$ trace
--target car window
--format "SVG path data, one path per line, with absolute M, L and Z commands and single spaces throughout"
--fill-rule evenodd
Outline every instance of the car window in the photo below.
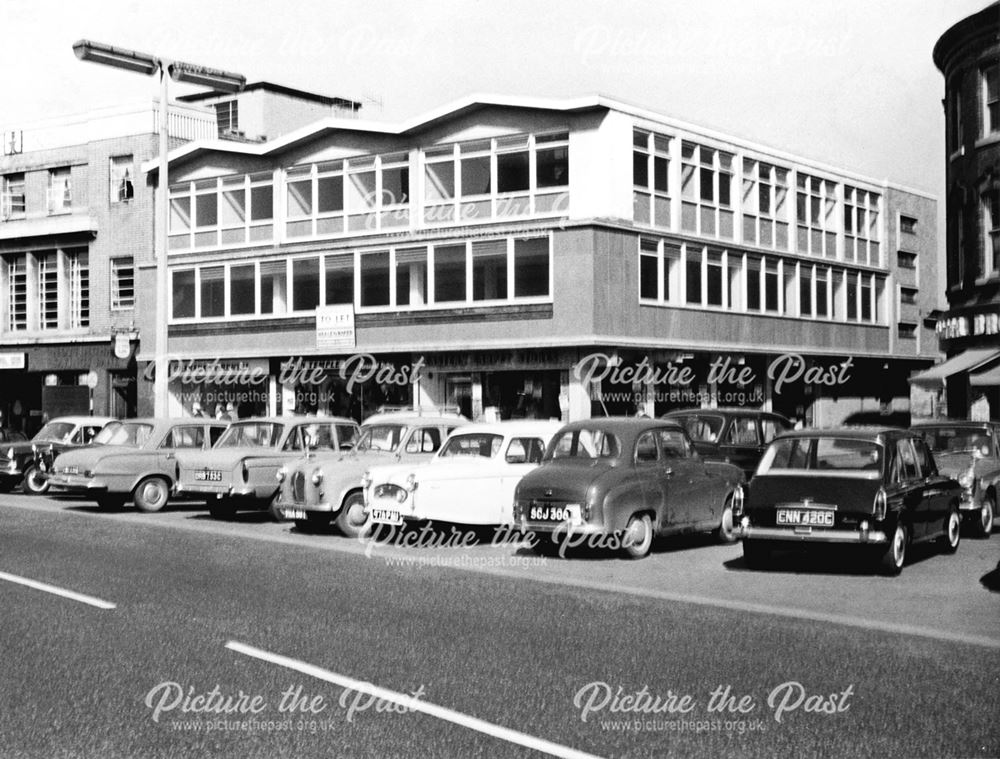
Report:
M 667 458 L 686 458 L 691 456 L 690 443 L 682 431 L 673 429 L 659 429 L 657 433 L 663 455 Z
M 789 429 L 788 426 L 779 420 L 770 418 L 762 418 L 761 424 L 763 435 L 763 442 L 766 444 L 770 443 L 777 435 Z
M 899 439 L 896 444 L 897 460 L 897 464 L 894 473 L 896 475 L 895 479 L 900 482 L 907 482 L 918 478 L 919 473 L 916 456 L 912 445 L 910 439 Z
M 559 435 L 550 446 L 550 459 L 568 458 L 590 459 L 599 458 L 617 458 L 622 448 L 617 436 L 600 429 L 585 428 L 566 431 Z
M 714 443 L 718 441 L 725 421 L 723 417 L 716 415 L 709 415 L 697 414 L 680 418 L 689 437 L 696 442 Z
M 226 429 L 226 426 L 215 425 L 209 427 L 209 432 L 210 446 L 214 446 L 222 436 Z
M 635 459 L 636 463 L 652 463 L 658 461 L 658 447 L 656 441 L 656 436 L 653 431 L 649 431 L 640 435 L 636 443 L 635 450 Z
M 349 449 L 355 446 L 360 436 L 360 431 L 358 427 L 354 425 L 344 424 L 335 424 L 337 439 L 340 449 Z
M 726 442 L 732 445 L 749 446 L 755 446 L 759 445 L 759 439 L 756 419 L 752 417 L 747 417 L 743 418 L 735 418 L 732 422 L 726 437 Z
M 165 438 L 160 448 L 196 448 L 200 449 L 203 445 L 204 439 L 204 428 L 200 425 L 194 426 L 174 427 Z
M 336 450 L 336 443 L 333 430 L 329 423 L 313 423 L 297 425 L 291 432 L 282 450 L 289 451 L 303 451 L 308 448 L 312 450 Z
M 816 438 L 790 438 L 780 439 L 772 443 L 761 460 L 757 473 L 763 474 L 773 470 L 822 470 L 863 472 L 867 476 L 874 476 L 881 471 L 882 448 L 874 441 L 832 437 Z
M 927 477 L 932 477 L 938 474 L 935 463 L 931 454 L 924 440 L 916 437 L 912 442 L 916 456 L 916 460 L 920 476 Z
M 405 448 L 407 453 L 431 453 L 435 452 L 440 448 L 441 438 L 440 430 L 436 428 L 417 428 L 412 431 Z
M 509 463 L 540 463 L 544 452 L 544 446 L 541 440 L 537 438 L 513 438 L 509 444 L 505 456 L 505 460 Z
M 439 458 L 465 456 L 491 458 L 498 453 L 503 441 L 503 436 L 491 433 L 466 433 L 452 436 L 445 444 L 438 454 Z
M 90 444 L 101 430 L 103 426 L 96 426 L 86 425 L 77 429 L 70 442 L 76 444 Z
M 218 442 L 217 446 L 221 448 L 230 447 L 261 447 L 266 448 L 275 447 L 281 438 L 284 428 L 283 424 L 267 422 L 243 422 L 233 424 L 227 429 Z

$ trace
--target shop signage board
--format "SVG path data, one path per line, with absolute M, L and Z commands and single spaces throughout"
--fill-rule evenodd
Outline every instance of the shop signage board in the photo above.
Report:
M 23 352 L 8 352 L 4 353 L 0 353 L 0 370 L 11 370 L 24 369 L 26 365 L 26 354 Z

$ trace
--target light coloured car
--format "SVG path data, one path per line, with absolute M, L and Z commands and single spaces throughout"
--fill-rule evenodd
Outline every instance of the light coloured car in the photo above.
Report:
M 277 508 L 301 530 L 322 529 L 334 522 L 342 533 L 354 538 L 363 532 L 368 520 L 365 514 L 361 478 L 369 468 L 390 463 L 418 463 L 430 459 L 439 449 L 452 430 L 469 423 L 464 417 L 456 416 L 423 415 L 417 416 L 410 413 L 388 414 L 383 413 L 364 421 L 361 427 L 361 436 L 354 448 L 346 453 L 337 452 L 309 451 L 304 459 L 284 465 L 278 472 L 280 487 Z
M 115 420 L 111 417 L 85 416 L 66 416 L 53 419 L 44 425 L 30 441 L 15 441 L 0 447 L 0 491 L 7 491 L 20 484 L 25 494 L 36 495 L 45 493 L 49 486 L 47 472 L 55 457 L 63 451 L 91 444 L 95 437 L 106 425 Z
M 144 418 L 111 423 L 96 436 L 92 446 L 64 452 L 56 458 L 49 479 L 49 485 L 55 491 L 83 494 L 92 497 L 103 508 L 118 508 L 129 498 L 140 512 L 159 512 L 168 502 L 175 482 L 177 466 L 176 452 L 206 450 L 217 441 L 228 426 L 228 422 L 196 418 L 178 419 Z
M 513 524 L 512 504 L 515 488 L 523 476 L 537 467 L 549 442 L 562 425 L 559 421 L 513 420 L 486 424 L 470 424 L 454 431 L 436 455 L 428 462 L 419 466 L 405 465 L 372 468 L 364 477 L 366 511 L 374 524 L 399 525 L 406 521 L 427 520 L 477 526 Z
M 178 469 L 176 492 L 181 497 L 206 498 L 211 514 L 217 518 L 228 518 L 238 509 L 269 509 L 279 519 L 276 507 L 278 488 L 277 473 L 282 465 L 302 455 L 308 449 L 331 452 L 342 452 L 352 448 L 360 434 L 357 423 L 348 418 L 321 416 L 251 418 L 233 422 L 212 449 L 201 453 L 177 453 Z

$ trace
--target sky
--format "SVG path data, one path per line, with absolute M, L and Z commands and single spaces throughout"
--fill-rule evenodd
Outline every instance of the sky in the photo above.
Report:
M 392 121 L 408 119 L 472 93 L 565 97 L 598 93 L 792 153 L 941 196 L 944 183 L 943 79 L 931 60 L 933 44 L 949 26 L 988 4 L 988 0 L 696 0 L 551 0 L 461 1 L 229 0 L 76 0 L 0 0 L 0 69 L 7 73 L 0 88 L 0 126 L 10 129 L 36 120 L 155 97 L 155 79 L 76 60 L 71 44 L 82 38 L 244 74 L 249 79 L 365 101 L 364 118 Z M 173 85 L 172 95 L 195 91 L 185 85 Z

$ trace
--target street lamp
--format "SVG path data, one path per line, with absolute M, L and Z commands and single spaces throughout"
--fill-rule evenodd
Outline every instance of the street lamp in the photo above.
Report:
M 224 71 L 85 40 L 80 40 L 73 44 L 74 53 L 81 60 L 150 75 L 160 72 L 158 193 L 156 211 L 157 227 L 155 251 L 156 269 L 156 284 L 154 346 L 154 414 L 158 417 L 167 416 L 168 364 L 167 331 L 167 232 L 169 221 L 168 151 L 169 147 L 168 110 L 168 76 L 175 81 L 192 83 L 223 92 L 239 92 L 245 87 L 246 79 L 243 75 Z

